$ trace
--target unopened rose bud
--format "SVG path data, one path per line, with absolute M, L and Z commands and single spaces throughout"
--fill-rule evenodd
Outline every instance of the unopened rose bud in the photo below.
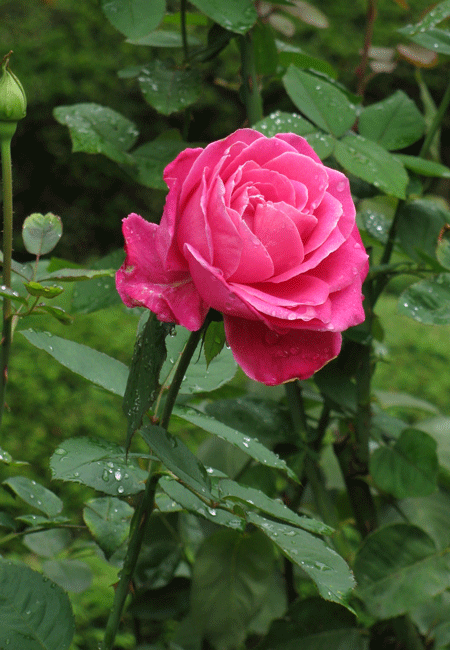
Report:
M 10 51 L 3 59 L 1 63 L 0 80 L 0 124 L 5 122 L 14 123 L 25 117 L 27 102 L 25 93 L 21 83 L 9 68 L 9 60 L 11 53 Z

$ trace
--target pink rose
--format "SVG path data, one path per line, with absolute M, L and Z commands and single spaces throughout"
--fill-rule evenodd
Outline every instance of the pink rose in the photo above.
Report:
M 355 211 L 347 178 L 341 173 L 325 166 L 302 137 L 288 133 L 269 138 L 252 129 L 242 129 L 204 148 L 186 149 L 165 169 L 164 177 L 169 189 L 160 225 L 152 224 L 134 213 L 124 220 L 123 229 L 126 245 L 126 261 L 116 274 L 117 288 L 126 306 L 146 306 L 162 321 L 178 323 L 193 331 L 201 328 L 210 307 L 222 312 L 227 340 L 237 362 L 251 378 L 269 385 L 276 385 L 296 378 L 305 380 L 340 352 L 343 330 L 364 321 L 361 286 L 368 270 L 368 259 L 355 223 Z

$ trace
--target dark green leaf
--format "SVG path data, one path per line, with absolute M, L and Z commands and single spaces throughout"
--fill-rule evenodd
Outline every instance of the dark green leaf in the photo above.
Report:
M 41 281 L 55 280 L 56 279 L 65 282 L 72 282 L 87 281 L 100 278 L 109 278 L 113 277 L 115 273 L 115 269 L 94 270 L 78 269 L 65 269 L 63 268 L 38 278 Z
M 351 571 L 342 557 L 320 539 L 301 529 L 267 519 L 253 512 L 248 512 L 248 521 L 259 527 L 289 559 L 293 563 L 301 567 L 310 577 L 315 582 L 320 594 L 324 599 L 339 603 L 347 607 L 347 600 L 355 584 L 353 576 Z
M 74 621 L 69 598 L 60 587 L 45 577 L 23 564 L 16 564 L 0 559 L 0 646 L 6 650 L 67 650 L 71 644 L 74 633 Z
M 47 332 L 38 332 L 31 329 L 27 330 L 21 330 L 21 334 L 34 346 L 47 352 L 61 364 L 92 382 L 115 394 L 123 396 L 128 376 L 128 368 L 121 362 L 105 354 L 83 345 L 57 336 Z
M 287 68 L 291 65 L 301 69 L 311 69 L 323 74 L 324 74 L 333 79 L 337 77 L 336 71 L 326 60 L 312 56 L 304 52 L 299 48 L 290 44 L 283 43 L 280 41 L 276 41 L 277 46 L 279 51 L 278 58 L 280 65 Z
M 444 0 L 439 2 L 428 11 L 419 22 L 414 25 L 407 25 L 407 26 L 397 30 L 401 33 L 409 36 L 424 32 L 434 27 L 446 18 L 450 16 L 450 0 Z
M 434 52 L 446 55 L 450 55 L 450 35 L 449 31 L 437 28 L 432 28 L 423 33 L 419 33 L 409 36 L 410 40 L 419 45 Z
M 369 641 L 362 630 L 355 627 L 355 617 L 336 603 L 328 602 L 317 597 L 304 600 L 299 598 L 290 607 L 285 617 L 273 622 L 268 635 L 258 646 L 259 650 L 296 650 L 300 648 L 304 650 L 367 650 Z
M 402 164 L 391 154 L 379 145 L 358 135 L 354 134 L 345 136 L 342 140 L 336 141 L 334 155 L 345 170 L 366 181 L 388 194 L 404 199 L 408 180 L 408 176 Z
M 449 588 L 450 584 L 450 553 L 437 552 L 434 542 L 426 533 L 416 526 L 401 523 L 383 527 L 366 538 L 356 556 L 354 568 L 358 586 L 357 592 L 371 614 L 380 619 L 389 619 L 403 614 Z
M 306 73 L 291 65 L 283 78 L 284 85 L 290 97 L 299 110 L 315 124 L 327 132 L 337 137 L 341 136 L 354 124 L 356 117 L 356 111 L 354 106 L 338 88 L 319 77 Z
M 65 590 L 74 593 L 80 593 L 87 590 L 91 585 L 93 576 L 89 565 L 82 561 L 78 560 L 64 558 L 57 560 L 48 560 L 43 563 L 43 571 L 46 576 Z
M 252 0 L 227 0 L 227 2 L 218 2 L 215 0 L 193 0 L 192 4 L 214 21 L 228 30 L 240 34 L 245 34 L 255 23 L 257 19 L 257 14 Z
M 436 451 L 436 442 L 427 433 L 414 429 L 405 429 L 393 446 L 381 446 L 373 452 L 370 461 L 370 472 L 376 485 L 384 491 L 399 499 L 410 497 L 427 496 L 436 490 L 437 486 L 438 462 Z
M 49 528 L 58 527 L 70 521 L 68 518 L 62 516 L 54 517 L 50 519 L 42 515 L 29 514 L 27 515 L 21 515 L 16 517 L 16 520 L 25 523 L 30 526 L 34 528 L 41 528 L 39 527 Z
M 71 542 L 71 535 L 67 529 L 57 528 L 52 528 L 52 529 L 31 533 L 24 536 L 23 540 L 25 545 L 34 553 L 42 557 L 53 557 L 67 548 Z
M 88 500 L 83 511 L 83 518 L 91 533 L 98 544 L 104 553 L 107 560 L 121 546 L 128 536 L 131 518 L 134 512 L 132 507 L 126 502 L 114 497 L 106 497 Z
M 229 479 L 219 479 L 217 486 L 220 498 L 231 501 L 242 502 L 250 506 L 250 509 L 257 509 L 274 518 L 316 534 L 326 535 L 330 535 L 334 532 L 333 529 L 319 521 L 304 516 L 300 516 L 279 501 L 272 499 L 259 490 L 249 487 L 241 485 Z
M 34 255 L 43 255 L 51 251 L 55 247 L 62 235 L 62 223 L 59 217 L 51 213 L 44 215 L 37 213 L 33 213 L 25 219 L 22 229 L 22 234 L 24 245 L 27 251 Z
M 321 160 L 325 160 L 327 158 L 333 153 L 335 144 L 335 139 L 330 135 L 324 133 L 320 131 L 316 131 L 316 132 L 308 134 L 304 136 L 308 143 L 314 150 Z
M 293 133 L 304 136 L 315 131 L 315 127 L 311 122 L 296 114 L 279 111 L 276 111 L 253 125 L 253 128 L 268 137 L 272 137 L 279 133 Z
M 163 19 L 165 11 L 165 0 L 152 0 L 151 5 L 145 0 L 102 0 L 102 8 L 105 15 L 112 25 L 130 39 L 139 39 L 155 29 Z
M 54 115 L 57 121 L 69 128 L 72 141 L 73 152 L 79 151 L 92 154 L 103 154 L 115 162 L 128 165 L 132 160 L 126 152 L 132 147 L 138 136 L 138 132 L 134 123 L 111 109 L 94 103 L 84 103 L 71 106 L 60 106 L 54 109 Z
M 151 313 L 142 327 L 138 332 L 135 343 L 132 361 L 123 401 L 123 409 L 127 419 L 127 429 L 126 446 L 128 450 L 134 432 L 140 427 L 144 416 L 155 400 L 159 389 L 159 375 L 166 357 L 165 339 L 171 328 L 169 324 L 159 322 L 155 315 Z
M 377 103 L 364 108 L 359 117 L 358 124 L 359 131 L 362 136 L 376 142 L 388 150 L 402 149 L 414 143 L 423 135 L 425 128 L 425 122 L 423 117 L 416 105 L 403 91 L 398 90 L 391 96 Z
M 136 162 L 136 178 L 141 184 L 151 188 L 167 191 L 167 186 L 163 178 L 163 173 L 166 166 L 177 157 L 179 153 L 185 149 L 188 145 L 179 138 L 166 138 L 164 133 L 151 142 L 147 142 L 138 148 L 133 152 L 133 157 Z
M 392 197 L 384 195 L 362 200 L 358 205 L 358 221 L 371 236 L 379 242 L 386 243 L 390 227 L 396 208 L 396 200 Z
M 127 460 L 124 448 L 119 446 L 114 443 L 99 439 L 82 437 L 65 440 L 56 450 L 50 460 L 50 466 L 53 478 L 61 480 L 81 483 L 109 495 L 118 496 L 127 496 L 144 490 L 148 472 L 142 471 L 132 459 Z
M 293 480 L 299 482 L 296 474 L 286 465 L 285 461 L 281 459 L 275 454 L 255 439 L 242 433 L 203 413 L 192 408 L 181 406 L 175 406 L 173 413 L 176 415 L 226 441 L 239 448 L 247 454 L 262 464 L 279 470 L 285 473 Z
M 395 154 L 395 157 L 403 164 L 405 168 L 409 169 L 418 175 L 430 177 L 450 178 L 450 168 L 434 161 L 414 156 L 403 154 Z
M 15 531 L 17 526 L 14 520 L 8 513 L 0 511 L 0 527 L 8 528 L 9 529 Z
M 23 476 L 17 476 L 6 479 L 1 485 L 5 485 L 28 504 L 44 513 L 49 517 L 54 517 L 61 512 L 63 505 L 62 501 L 52 492 L 35 481 Z
M 60 322 L 66 325 L 72 323 L 73 317 L 68 314 L 60 307 L 50 305 L 42 303 L 39 303 L 32 313 L 45 313 L 49 314 Z
M 249 622 L 262 605 L 267 595 L 274 569 L 274 555 L 272 546 L 260 532 L 256 531 L 243 535 L 236 531 L 228 530 L 220 530 L 205 540 L 197 554 L 194 566 L 191 597 L 192 614 L 198 627 L 214 647 L 219 647 L 224 650 L 231 650 L 241 646 L 245 639 Z
M 0 447 L 0 462 L 7 464 L 10 464 L 13 460 L 13 459 L 10 453 Z
M 397 237 L 402 247 L 409 256 L 414 260 L 420 262 L 421 260 L 418 251 L 422 251 L 434 258 L 439 236 L 441 230 L 450 220 L 450 211 L 444 209 L 437 203 L 431 200 L 424 199 L 407 202 L 403 205 L 399 212 L 397 225 Z
M 418 282 L 407 288 L 400 296 L 398 304 L 399 312 L 411 317 L 420 322 L 427 324 L 445 325 L 450 324 L 450 274 L 446 273 L 442 273 L 436 277 Z
M 216 524 L 239 530 L 243 530 L 245 526 L 245 519 L 218 507 L 211 507 L 206 505 L 202 500 L 181 484 L 175 480 L 169 477 L 162 477 L 159 482 L 159 485 L 170 498 L 179 504 L 185 509 L 193 514 L 208 520 Z
M 161 427 L 155 425 L 153 426 L 145 426 L 140 429 L 140 433 L 152 451 L 164 464 L 168 469 L 184 483 L 200 494 L 205 498 L 213 498 L 210 489 L 210 482 L 204 466 L 188 448 L 180 438 L 173 436 Z
M 183 110 L 198 100 L 201 93 L 201 78 L 198 69 L 179 69 L 166 62 L 157 59 L 144 66 L 138 78 L 141 90 L 147 102 L 160 113 L 167 115 Z
M 383 409 L 391 408 L 412 409 L 421 410 L 430 413 L 438 413 L 439 411 L 437 407 L 426 400 L 415 397 L 407 393 L 390 391 L 374 390 L 374 397 Z
M 29 283 L 24 283 L 24 285 L 30 295 L 37 297 L 43 297 L 49 299 L 53 298 L 61 294 L 65 290 L 61 287 L 57 286 L 45 286 L 39 283 L 34 281 L 27 282 Z
M 204 351 L 206 362 L 208 367 L 211 362 L 222 350 L 226 342 L 223 322 L 212 321 L 209 325 L 204 337 Z
M 121 300 L 115 286 L 115 282 L 109 278 L 109 271 L 107 276 L 89 280 L 85 282 L 77 283 L 73 290 L 72 299 L 72 308 L 75 312 L 82 313 L 89 313 L 121 303 Z M 123 263 L 125 256 L 123 249 L 113 251 L 113 252 L 92 264 L 92 269 L 104 271 L 111 268 L 116 269 Z

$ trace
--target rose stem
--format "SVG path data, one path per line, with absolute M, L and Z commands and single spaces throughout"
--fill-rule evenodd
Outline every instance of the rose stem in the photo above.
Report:
M 306 450 L 303 470 L 306 478 L 311 487 L 316 505 L 324 523 L 338 530 L 339 522 L 334 505 L 328 493 L 325 488 L 323 478 L 321 474 L 320 469 L 315 459 L 316 454 L 309 444 L 309 428 L 306 417 L 300 383 L 297 381 L 285 383 L 285 388 L 287 400 L 292 422 L 295 430 L 299 436 Z M 349 557 L 351 552 L 344 538 L 338 533 L 333 535 L 333 544 L 341 555 L 345 557 Z
M 242 98 L 246 108 L 248 120 L 251 126 L 263 118 L 263 110 L 261 94 L 260 93 L 256 71 L 255 56 L 252 33 L 247 31 L 247 34 L 239 36 L 239 41 L 241 56 L 242 82 Z
M 153 474 L 149 473 L 144 494 L 137 507 L 133 517 L 135 525 L 130 534 L 130 539 L 124 563 L 116 589 L 112 608 L 108 618 L 103 642 L 101 646 L 102 650 L 112 650 L 115 638 L 120 622 L 124 605 L 142 544 L 147 523 L 153 510 L 155 493 L 160 474 Z M 160 425 L 167 429 L 172 411 L 183 379 L 189 364 L 204 330 L 203 326 L 200 330 L 191 333 L 180 359 L 172 382 L 167 395 L 165 406 Z
M 440 105 L 434 117 L 431 125 L 426 136 L 421 149 L 420 153 L 420 157 L 425 158 L 428 153 L 434 137 L 441 124 L 450 103 L 450 79 Z
M 186 18 L 186 0 L 181 0 L 180 11 L 181 21 L 181 33 L 183 49 L 184 59 L 187 63 L 189 56 L 188 45 L 187 41 Z
M 13 218 L 12 177 L 11 148 L 11 140 L 16 128 L 16 123 L 10 123 L 11 131 L 10 135 L 3 131 L 3 135 L 0 140 L 2 168 L 3 194 L 3 285 L 9 289 L 11 285 L 12 236 Z M 9 298 L 3 297 L 3 323 L 1 347 L 2 347 L 0 390 L 0 427 L 1 425 L 5 404 L 5 397 L 9 359 L 11 347 L 12 318 L 11 309 L 11 302 Z M 5 128 L 5 122 L 2 127 Z

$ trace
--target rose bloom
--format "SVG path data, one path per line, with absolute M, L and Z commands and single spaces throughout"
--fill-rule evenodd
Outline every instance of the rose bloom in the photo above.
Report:
M 306 379 L 340 352 L 343 331 L 364 321 L 361 286 L 368 270 L 368 259 L 355 223 L 355 211 L 347 178 L 341 173 L 325 166 L 305 140 L 297 135 L 288 133 L 269 138 L 251 129 L 242 129 L 203 148 L 186 149 L 165 169 L 164 179 L 170 189 L 159 226 L 133 213 L 122 222 L 127 259 L 116 275 L 117 289 L 126 306 L 147 306 L 161 321 L 177 323 L 194 332 L 201 327 L 210 307 L 222 313 L 227 341 L 236 360 L 250 378 L 273 386 L 294 379 Z

